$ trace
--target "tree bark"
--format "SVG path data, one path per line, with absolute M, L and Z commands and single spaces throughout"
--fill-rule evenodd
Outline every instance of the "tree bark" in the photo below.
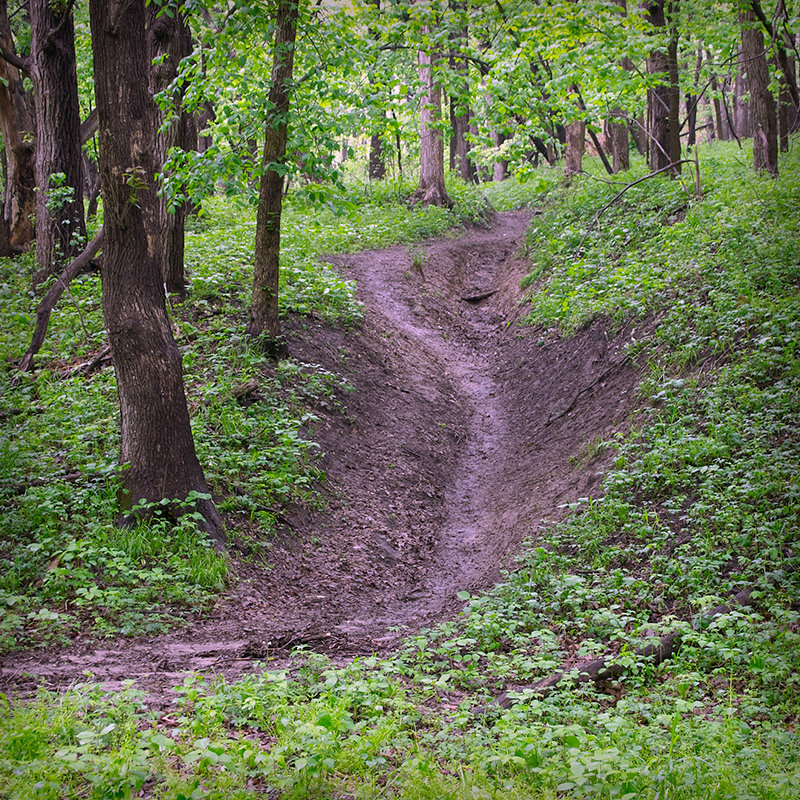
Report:
M 456 56 L 450 58 L 451 69 L 459 76 L 456 81 L 457 95 L 450 98 L 449 106 L 451 127 L 450 152 L 450 168 L 458 173 L 462 180 L 469 183 L 477 183 L 477 169 L 473 161 L 469 158 L 470 144 L 467 136 L 470 132 L 470 124 L 472 113 L 469 104 L 468 62 L 463 58 Z M 468 30 L 465 25 L 452 39 L 453 50 L 457 52 L 465 48 L 468 42 Z M 463 11 L 466 3 L 453 1 L 450 6 L 455 10 Z
M 5 148 L 7 164 L 7 174 L 3 212 L 4 228 L 7 228 L 9 249 L 13 253 L 19 253 L 29 248 L 34 238 L 34 217 L 36 201 L 35 154 L 35 120 L 27 102 L 19 69 L 4 59 L 0 59 L 0 130 Z M 7 0 L 0 0 L 0 45 L 7 53 L 14 53 L 15 49 L 7 13 Z
M 383 152 L 383 147 L 380 135 L 374 132 L 370 139 L 369 176 L 371 180 L 381 180 L 385 178 L 386 172 L 386 167 Z
M 150 503 L 172 499 L 170 509 L 175 517 L 187 509 L 184 503 L 192 492 L 208 495 L 208 488 L 195 451 L 184 391 L 180 351 L 173 338 L 166 307 L 158 243 L 153 229 L 158 225 L 158 204 L 153 171 L 154 107 L 148 89 L 149 66 L 145 34 L 145 0 L 90 0 L 90 12 L 96 97 L 99 119 L 100 168 L 104 206 L 103 312 L 116 374 L 121 416 L 122 508 L 127 513 L 142 499 Z M 189 503 L 202 514 L 207 532 L 219 546 L 224 540 L 221 517 L 210 499 L 196 498 Z
M 647 95 L 648 160 L 651 170 L 657 171 L 671 164 L 670 117 L 670 86 L 663 82 L 663 77 L 668 76 L 669 66 L 667 54 L 655 48 L 649 55 L 647 61 L 647 70 L 650 75 L 662 76 L 662 83 L 649 89 Z M 664 4 L 665 0 L 649 0 L 645 5 L 649 25 L 657 31 L 666 27 Z
M 586 124 L 584 120 L 575 120 L 567 126 L 567 132 L 565 158 L 565 178 L 582 173 L 582 160 L 585 150 L 585 146 Z
M 285 346 L 281 344 L 278 301 L 280 240 L 284 167 L 288 129 L 288 115 L 290 100 L 290 86 L 294 62 L 294 49 L 299 18 L 299 7 L 296 0 L 278 0 L 276 29 L 268 113 L 260 183 L 255 242 L 254 278 L 250 321 L 247 330 L 249 337 L 261 339 L 267 351 L 280 355 L 285 351 Z
M 778 144 L 776 104 L 769 86 L 770 76 L 764 46 L 763 35 L 759 27 L 755 26 L 756 16 L 752 9 L 740 12 L 740 22 L 742 26 L 742 55 L 750 92 L 751 120 L 753 136 L 753 165 L 756 170 L 766 171 L 777 178 L 778 172 Z
M 85 248 L 86 232 L 83 198 L 83 164 L 81 146 L 81 131 L 73 18 L 70 6 L 58 6 L 58 12 L 50 0 L 30 0 L 32 76 L 35 84 L 36 138 L 35 172 L 38 189 L 36 200 L 36 246 L 38 270 L 34 278 L 34 286 L 57 273 Z
M 674 166 L 674 174 L 680 174 L 681 170 L 680 115 L 680 93 L 678 55 L 679 32 L 677 25 L 677 17 L 679 5 L 679 0 L 667 0 L 667 18 L 670 33 L 667 54 L 669 82 L 669 153 L 670 161 Z
M 411 204 L 419 204 L 452 207 L 453 203 L 446 192 L 444 170 L 444 147 L 442 133 L 439 127 L 441 121 L 442 111 L 441 89 L 435 74 L 436 55 L 419 50 L 418 59 L 420 80 L 425 88 L 420 111 L 420 179 L 419 186 L 410 199 Z M 431 32 L 425 27 L 422 34 Z
M 181 59 L 192 53 L 191 35 L 183 13 L 177 10 L 170 16 L 153 3 L 147 6 L 147 25 L 150 62 L 155 62 L 150 74 L 150 90 L 152 95 L 166 91 L 175 79 Z M 186 287 L 184 265 L 185 241 L 185 221 L 191 205 L 187 202 L 181 203 L 170 213 L 168 198 L 161 196 L 159 200 L 159 213 L 161 237 L 162 270 L 167 291 L 181 302 L 186 298 Z M 170 148 L 177 147 L 187 151 L 197 149 L 197 138 L 195 128 L 190 115 L 181 108 L 183 92 L 177 89 L 172 97 L 176 110 L 175 115 L 166 131 L 160 131 L 167 115 L 158 109 L 156 145 L 154 155 L 156 170 L 162 170 Z

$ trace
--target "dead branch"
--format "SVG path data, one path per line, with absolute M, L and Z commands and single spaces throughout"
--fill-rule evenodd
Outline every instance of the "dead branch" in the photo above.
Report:
M 576 685 L 607 680 L 618 677 L 627 671 L 627 667 L 608 656 L 582 665 L 571 671 L 558 671 L 534 684 L 516 690 L 517 692 L 530 691 L 540 698 L 551 694 L 564 679 L 569 680 L 572 685 Z M 677 652 L 681 643 L 681 631 L 673 631 L 657 640 L 636 649 L 633 654 L 639 659 L 648 659 L 651 665 L 656 666 L 670 658 Z M 722 615 L 730 613 L 735 605 L 749 606 L 752 590 L 748 588 L 736 594 L 728 604 L 719 605 L 700 617 L 699 625 L 707 625 Z M 495 700 L 503 708 L 510 708 L 515 701 L 505 692 Z
M 101 228 L 89 245 L 72 263 L 67 266 L 42 300 L 37 304 L 36 315 L 37 319 L 36 326 L 31 343 L 22 360 L 19 368 L 20 372 L 32 371 L 34 357 L 39 351 L 44 341 L 49 323 L 50 316 L 53 309 L 71 281 L 88 265 L 102 246 L 105 229 Z
M 595 214 L 572 258 L 578 257 L 589 235 L 603 214 L 610 208 L 631 188 L 657 175 L 674 169 L 677 164 L 694 164 L 694 161 L 690 159 L 681 159 L 670 164 L 643 177 L 629 183 L 619 192 Z

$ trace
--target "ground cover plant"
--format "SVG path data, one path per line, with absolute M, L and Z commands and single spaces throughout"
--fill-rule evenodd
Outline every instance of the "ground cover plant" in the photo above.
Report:
M 80 635 L 146 634 L 185 623 L 211 606 L 230 578 L 226 558 L 210 547 L 189 514 L 176 529 L 163 518 L 122 534 L 116 527 L 119 420 L 113 371 L 102 357 L 105 340 L 98 274 L 86 274 L 74 280 L 54 314 L 35 374 L 19 375 L 13 367 L 27 347 L 36 300 L 28 288 L 33 265 L 30 255 L 0 263 L 1 321 L 5 337 L 0 395 L 0 526 L 0 652 L 38 644 L 65 643 Z M 190 224 L 186 258 L 191 288 L 186 303 L 172 307 L 174 333 L 184 356 L 185 382 L 197 449 L 212 491 L 232 526 L 231 534 L 267 538 L 283 503 L 319 503 L 322 475 L 312 429 L 320 406 L 336 407 L 335 393 L 351 389 L 344 380 L 316 365 L 287 360 L 276 366 L 248 345 L 243 333 L 251 288 L 255 210 L 246 203 L 212 198 Z M 404 202 L 411 186 L 389 182 L 380 189 L 355 185 L 344 195 L 312 200 L 306 188 L 287 202 L 283 241 L 282 302 L 284 313 L 312 314 L 347 325 L 357 325 L 361 314 L 352 285 L 319 257 L 327 253 L 418 241 L 459 225 L 479 221 L 487 208 L 478 190 L 455 186 L 456 209 L 420 208 L 409 211 Z
M 644 366 L 639 414 L 613 442 L 588 441 L 574 468 L 597 468 L 599 456 L 607 459 L 602 493 L 570 503 L 565 521 L 540 528 L 502 584 L 483 596 L 462 595 L 464 610 L 457 618 L 413 635 L 391 658 L 361 658 L 344 667 L 300 647 L 284 669 L 262 669 L 235 683 L 190 676 L 177 690 L 174 709 L 153 714 L 134 687 L 110 696 L 87 683 L 59 696 L 43 691 L 29 704 L 0 702 L 0 772 L 4 792 L 13 797 L 66 797 L 253 798 L 274 792 L 282 797 L 525 798 L 795 798 L 800 792 L 798 570 L 798 368 L 800 236 L 795 218 L 800 194 L 796 151 L 787 156 L 779 181 L 752 177 L 737 150 L 702 148 L 703 198 L 668 178 L 649 180 L 649 193 L 609 209 L 586 237 L 589 222 L 619 189 L 587 177 L 544 198 L 536 181 L 494 190 L 543 209 L 532 230 L 529 318 L 543 344 L 602 314 L 618 325 L 635 322 L 628 354 Z M 625 676 L 602 683 L 563 684 L 544 697 L 531 688 L 536 681 L 602 655 L 625 666 Z M 681 631 L 682 645 L 673 658 L 657 666 L 634 653 L 638 646 L 669 631 Z M 751 601 L 711 620 L 703 613 L 748 586 Z M 241 367 L 264 381 L 256 355 L 238 350 Z M 54 496 L 41 514 L 61 518 L 65 511 Z M 492 701 L 509 688 L 509 709 Z M 235 297 L 208 302 L 236 308 Z M 336 379 L 313 373 L 324 387 Z M 98 488 L 95 503 L 109 502 Z

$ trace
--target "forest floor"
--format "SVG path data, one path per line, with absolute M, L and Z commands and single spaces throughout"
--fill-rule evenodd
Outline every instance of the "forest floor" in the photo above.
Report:
M 625 428 L 637 381 L 637 370 L 623 354 L 633 332 L 626 328 L 611 338 L 600 321 L 565 339 L 514 324 L 519 316 L 519 279 L 528 271 L 519 253 L 530 218 L 528 211 L 495 214 L 490 225 L 414 247 L 399 246 L 335 258 L 344 275 L 357 281 L 364 323 L 348 331 L 307 316 L 285 321 L 290 352 L 298 361 L 319 364 L 347 379 L 354 391 L 337 393 L 336 402 L 317 409 L 312 435 L 323 450 L 325 509 L 287 508 L 279 518 L 281 526 L 263 549 L 232 548 L 232 587 L 210 616 L 198 618 L 190 628 L 155 637 L 112 641 L 78 640 L 71 648 L 10 653 L 0 663 L 0 686 L 24 694 L 42 684 L 55 689 L 90 677 L 111 690 L 128 679 L 161 698 L 189 673 L 236 677 L 257 662 L 279 661 L 299 645 L 340 657 L 386 651 L 406 635 L 456 613 L 463 605 L 457 593 L 484 590 L 499 579 L 522 541 L 535 537 L 539 521 L 559 519 L 564 505 L 598 489 L 602 465 L 590 445 Z

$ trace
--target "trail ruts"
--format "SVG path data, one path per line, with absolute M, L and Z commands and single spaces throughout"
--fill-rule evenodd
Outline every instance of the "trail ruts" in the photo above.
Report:
M 528 268 L 518 256 L 530 215 L 520 212 L 496 215 L 490 226 L 424 244 L 424 263 L 420 264 L 420 248 L 398 247 L 334 258 L 347 277 L 357 279 L 359 299 L 365 304 L 365 323 L 355 330 L 343 330 L 313 318 L 290 317 L 285 324 L 290 351 L 298 361 L 318 364 L 346 378 L 356 390 L 317 408 L 311 434 L 324 453 L 326 509 L 286 507 L 261 556 L 231 562 L 238 579 L 211 618 L 192 619 L 184 632 L 101 645 L 80 637 L 69 650 L 14 654 L 3 659 L 0 682 L 30 690 L 41 677 L 56 687 L 84 677 L 85 669 L 111 687 L 128 678 L 157 694 L 180 682 L 187 671 L 218 672 L 233 677 L 260 659 L 283 659 L 296 642 L 341 657 L 390 648 L 403 636 L 459 611 L 458 591 L 476 592 L 493 585 L 524 539 L 534 537 L 541 520 L 560 517 L 560 505 L 597 491 L 602 464 L 591 460 L 585 445 L 596 437 L 609 438 L 626 420 L 637 375 L 623 349 L 631 330 L 610 339 L 599 322 L 566 340 L 519 325 L 519 280 Z

